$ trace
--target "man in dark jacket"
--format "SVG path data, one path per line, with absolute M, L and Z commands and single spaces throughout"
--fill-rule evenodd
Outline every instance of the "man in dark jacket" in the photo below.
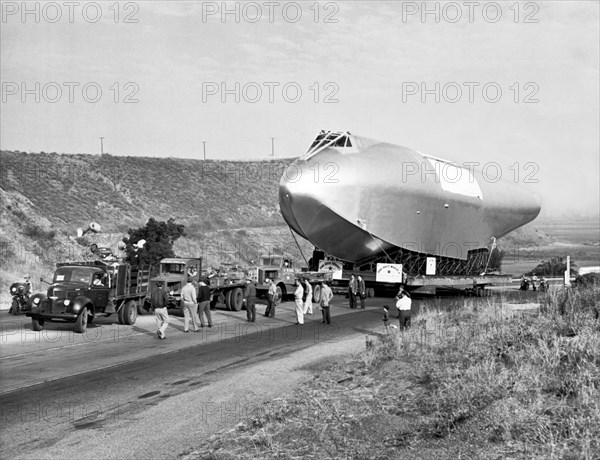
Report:
M 256 289 L 253 283 L 250 279 L 246 279 L 245 299 L 247 319 L 248 322 L 255 322 L 256 314 L 256 309 L 255 305 L 256 301 Z
M 351 309 L 357 308 L 356 307 L 356 296 L 358 288 L 356 279 L 355 279 L 354 275 L 351 275 L 348 288 L 349 305 Z
M 201 327 L 205 327 L 204 319 L 205 315 L 208 323 L 208 328 L 212 327 L 212 320 L 210 308 L 210 288 L 207 284 L 207 279 L 202 279 L 199 284 L 198 293 L 198 312 L 200 320 Z
M 157 335 L 159 339 L 165 339 L 166 337 L 165 332 L 167 328 L 169 320 L 168 310 L 169 296 L 165 289 L 163 287 L 163 282 L 157 282 L 155 287 L 151 294 L 151 305 L 154 310 L 157 326 Z

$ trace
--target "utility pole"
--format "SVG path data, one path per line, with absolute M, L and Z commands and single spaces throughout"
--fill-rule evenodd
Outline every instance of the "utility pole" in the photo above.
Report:
M 274 139 L 276 138 L 272 137 L 271 138 L 272 148 L 272 153 L 271 155 L 273 158 L 275 153 L 274 148 Z
M 203 147 L 203 157 L 205 161 L 206 159 L 206 141 L 202 141 Z
M 104 137 L 100 137 L 101 145 L 101 155 L 104 155 L 103 145 L 103 141 Z

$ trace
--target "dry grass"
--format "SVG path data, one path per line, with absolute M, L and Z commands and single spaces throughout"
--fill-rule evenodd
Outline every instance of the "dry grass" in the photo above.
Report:
M 183 457 L 187 459 L 272 458 L 541 458 L 591 459 L 600 457 L 600 326 L 600 286 L 582 289 L 558 290 L 540 297 L 541 311 L 524 315 L 512 312 L 498 299 L 468 299 L 445 313 L 434 307 L 422 310 L 408 333 L 384 336 L 359 356 L 320 373 L 287 398 L 274 401 L 230 432 L 216 436 Z

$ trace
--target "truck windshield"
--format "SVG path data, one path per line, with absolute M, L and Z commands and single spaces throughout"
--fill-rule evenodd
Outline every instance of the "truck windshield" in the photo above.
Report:
M 185 264 L 169 263 L 164 263 L 166 264 L 162 264 L 162 273 L 166 273 L 183 274 L 185 270 Z
M 89 268 L 81 267 L 61 267 L 56 270 L 54 277 L 54 282 L 73 281 L 89 283 L 91 278 L 92 272 Z

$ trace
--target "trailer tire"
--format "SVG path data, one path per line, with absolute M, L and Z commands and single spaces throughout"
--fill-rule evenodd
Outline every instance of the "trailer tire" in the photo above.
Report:
M 228 310 L 232 310 L 231 302 L 232 302 L 231 296 L 232 292 L 232 290 L 228 290 L 224 295 L 225 300 L 224 303 L 226 307 Z
M 122 312 L 123 324 L 128 325 L 133 325 L 137 318 L 137 304 L 135 300 L 130 300 L 123 306 L 121 310 Z
M 43 327 L 44 323 L 44 321 L 45 320 L 32 317 L 32 330 L 35 331 L 41 331 Z
M 321 286 L 317 284 L 313 288 L 313 301 L 316 303 L 320 303 L 321 299 Z
M 238 287 L 230 291 L 230 300 L 231 310 L 234 311 L 240 311 L 242 308 L 244 298 L 244 294 L 241 288 Z
M 75 322 L 75 332 L 79 333 L 83 333 L 86 331 L 88 319 L 88 311 L 87 307 L 84 307 L 81 312 L 77 318 Z

